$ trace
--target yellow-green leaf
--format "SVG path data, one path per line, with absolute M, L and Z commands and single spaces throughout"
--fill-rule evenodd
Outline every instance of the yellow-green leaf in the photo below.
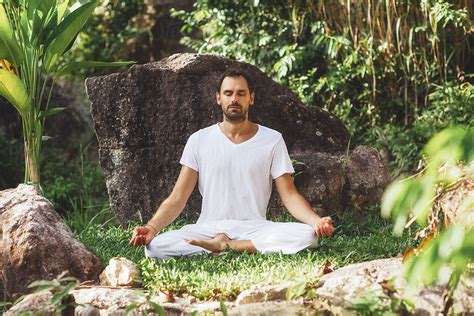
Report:
M 9 19 L 7 15 L 5 10 L 4 5 L 0 4 L 0 58 L 4 58 L 11 62 L 17 68 L 21 63 L 23 59 L 23 54 L 14 36 L 14 34 L 9 22 Z
M 6 98 L 18 111 L 23 117 L 27 110 L 28 94 L 26 89 L 23 83 L 18 76 L 4 69 L 0 69 L 0 95 Z
M 63 3 L 59 4 L 58 3 L 58 7 L 57 24 L 59 24 L 60 23 L 67 9 L 69 2 L 69 0 L 65 0 Z

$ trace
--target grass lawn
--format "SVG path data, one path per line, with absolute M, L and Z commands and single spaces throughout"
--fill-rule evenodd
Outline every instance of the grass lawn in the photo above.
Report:
M 242 291 L 257 283 L 275 284 L 291 280 L 297 280 L 311 284 L 317 280 L 319 267 L 328 259 L 338 268 L 353 263 L 394 256 L 404 252 L 413 243 L 408 229 L 401 237 L 392 236 L 392 224 L 382 219 L 378 208 L 369 208 L 358 214 L 350 213 L 333 217 L 336 230 L 332 237 L 320 240 L 319 248 L 303 251 L 295 255 L 276 254 L 272 255 L 253 255 L 230 252 L 220 255 L 207 255 L 159 260 L 145 258 L 143 248 L 134 248 L 128 245 L 134 226 L 124 229 L 118 226 L 90 225 L 75 235 L 106 263 L 110 258 L 118 256 L 127 258 L 139 264 L 142 271 L 145 288 L 156 290 L 172 290 L 179 294 L 189 294 L 200 299 L 233 299 Z M 175 229 L 191 222 L 181 219 L 166 229 Z M 282 221 L 292 220 L 287 216 L 282 216 L 273 220 Z

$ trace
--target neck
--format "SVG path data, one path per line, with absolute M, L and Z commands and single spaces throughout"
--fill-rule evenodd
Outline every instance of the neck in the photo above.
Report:
M 243 121 L 236 122 L 230 121 L 225 118 L 224 118 L 223 122 L 219 124 L 222 131 L 226 134 L 232 137 L 235 137 L 244 134 L 251 133 L 255 128 L 256 124 L 248 120 L 247 118 Z

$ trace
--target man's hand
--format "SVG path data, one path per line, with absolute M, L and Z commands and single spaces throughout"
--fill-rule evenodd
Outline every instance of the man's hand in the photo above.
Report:
M 156 235 L 156 231 L 154 229 L 147 226 L 142 226 L 136 228 L 129 243 L 134 247 L 144 245 L 148 245 L 155 236 Z
M 317 236 L 320 237 L 326 237 L 330 236 L 334 232 L 334 228 L 332 223 L 332 219 L 329 217 L 323 217 L 319 219 L 319 220 L 313 227 Z

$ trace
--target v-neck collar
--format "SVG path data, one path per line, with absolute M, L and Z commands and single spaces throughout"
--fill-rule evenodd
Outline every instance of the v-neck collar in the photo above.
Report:
M 260 133 L 261 127 L 259 124 L 255 124 L 257 125 L 257 132 L 250 138 L 244 141 L 245 142 L 237 143 L 237 144 L 231 141 L 220 127 L 219 124 L 221 123 L 217 123 L 216 126 L 217 130 L 218 128 L 218 133 L 222 135 L 225 139 L 228 142 L 232 145 L 235 146 L 239 146 L 253 141 L 257 136 Z

